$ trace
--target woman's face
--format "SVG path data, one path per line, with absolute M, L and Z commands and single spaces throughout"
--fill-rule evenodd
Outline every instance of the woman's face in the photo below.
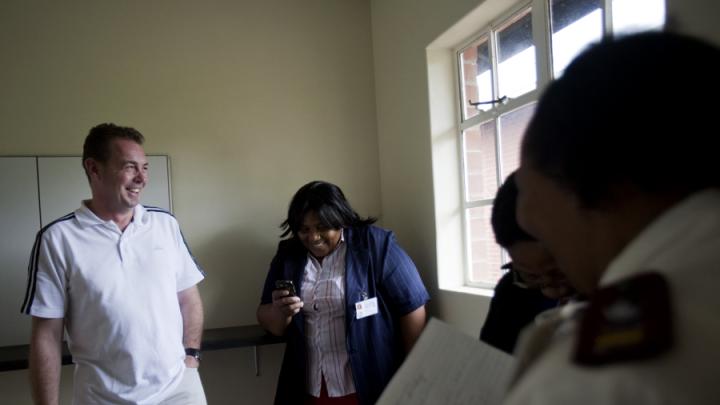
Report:
M 308 212 L 305 216 L 301 225 L 296 234 L 300 241 L 313 256 L 319 259 L 323 258 L 332 252 L 336 247 L 340 240 L 341 234 L 341 229 L 334 229 L 328 228 L 321 224 L 315 212 Z

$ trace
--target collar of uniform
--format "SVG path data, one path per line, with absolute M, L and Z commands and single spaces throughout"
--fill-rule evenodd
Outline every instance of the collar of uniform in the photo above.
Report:
M 720 216 L 718 212 L 720 205 L 720 189 L 707 189 L 691 195 L 666 211 L 652 222 L 632 240 L 610 264 L 601 279 L 600 286 L 607 286 L 627 277 L 650 269 L 668 273 L 669 269 L 653 265 L 653 260 L 673 251 L 678 248 L 678 235 L 682 235 L 682 241 L 687 242 L 693 241 L 710 230 L 720 228 Z
M 99 217 L 87 207 L 87 202 L 90 200 L 84 200 L 81 202 L 81 206 L 75 213 L 76 217 L 81 226 L 85 227 L 109 224 L 114 222 L 111 220 L 104 220 Z M 146 211 L 144 207 L 140 204 L 139 204 L 134 207 L 132 223 L 136 223 L 138 225 L 142 225 L 144 216 Z
M 565 304 L 554 308 L 551 308 L 539 313 L 534 319 L 535 324 L 548 323 L 557 323 L 577 318 L 587 306 L 587 301 L 574 299 L 569 301 Z

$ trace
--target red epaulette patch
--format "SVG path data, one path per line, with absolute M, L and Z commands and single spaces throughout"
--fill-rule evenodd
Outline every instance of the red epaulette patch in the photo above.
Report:
M 660 273 L 648 272 L 622 281 L 599 290 L 593 295 L 581 321 L 574 357 L 575 363 L 585 365 L 600 365 L 655 357 L 665 352 L 673 346 L 673 327 L 669 289 L 667 281 Z

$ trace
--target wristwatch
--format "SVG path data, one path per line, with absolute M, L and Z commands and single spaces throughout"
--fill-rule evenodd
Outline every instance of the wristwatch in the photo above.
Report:
M 196 348 L 185 348 L 185 354 L 194 358 L 199 362 L 202 359 L 201 350 Z

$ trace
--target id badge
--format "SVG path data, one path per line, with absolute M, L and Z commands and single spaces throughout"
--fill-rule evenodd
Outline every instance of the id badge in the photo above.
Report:
M 377 314 L 378 312 L 378 307 L 377 298 L 376 297 L 360 301 L 355 303 L 356 315 L 356 319 L 360 319 Z

